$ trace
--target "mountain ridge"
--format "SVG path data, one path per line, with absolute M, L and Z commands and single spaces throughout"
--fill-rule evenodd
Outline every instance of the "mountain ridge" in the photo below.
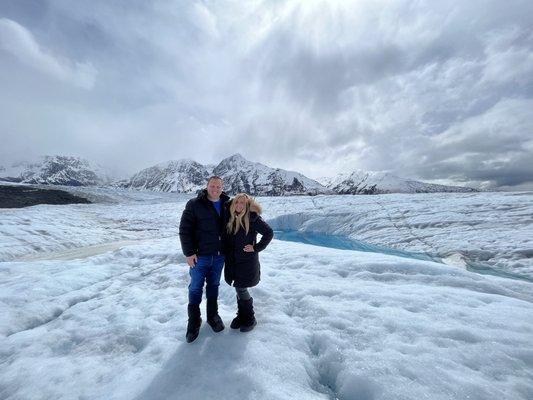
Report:
M 223 159 L 217 164 L 204 165 L 189 158 L 162 162 L 139 171 L 127 179 L 115 180 L 110 178 L 103 168 L 82 158 L 69 156 L 44 156 L 34 161 L 15 163 L 8 167 L 0 166 L 0 180 L 19 183 L 53 185 L 78 186 L 107 186 L 138 190 L 147 190 L 164 192 L 195 193 L 205 187 L 207 179 L 214 174 L 224 179 L 225 191 L 229 194 L 244 192 L 257 196 L 315 195 L 322 194 L 374 194 L 397 193 L 473 192 L 478 190 L 472 188 L 434 184 L 400 177 L 388 172 L 356 170 L 325 179 L 321 182 L 307 177 L 299 172 L 270 167 L 261 163 L 248 160 L 237 153 Z

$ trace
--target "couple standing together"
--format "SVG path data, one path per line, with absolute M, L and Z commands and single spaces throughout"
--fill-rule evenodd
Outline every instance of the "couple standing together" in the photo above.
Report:
M 265 248 L 273 238 L 273 231 L 261 217 L 261 206 L 245 193 L 239 193 L 231 200 L 223 191 L 223 179 L 214 175 L 207 181 L 207 188 L 202 190 L 197 197 L 188 201 L 181 217 L 179 232 L 182 250 L 187 259 L 191 279 L 189 287 L 188 321 L 186 339 L 189 343 L 197 339 L 202 320 L 200 309 L 204 284 L 206 288 L 206 310 L 207 322 L 216 333 L 224 330 L 224 325 L 218 313 L 218 296 L 220 280 L 223 268 L 225 281 L 235 287 L 237 298 L 237 315 L 231 323 L 230 327 L 245 332 L 252 330 L 256 324 L 253 306 L 253 300 L 247 289 L 257 285 L 260 279 L 260 267 L 258 253 Z M 256 244 L 257 232 L 263 236 Z

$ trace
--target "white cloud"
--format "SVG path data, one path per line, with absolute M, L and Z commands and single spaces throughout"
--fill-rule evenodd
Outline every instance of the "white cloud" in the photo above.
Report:
M 95 0 L 74 5 L 68 0 L 46 1 L 43 12 L 23 2 L 0 22 L 0 51 L 9 52 L 22 62 L 59 80 L 94 87 L 89 91 L 74 91 L 37 81 L 35 77 L 0 58 L 0 83 L 9 95 L 0 96 L 0 133 L 11 150 L 31 147 L 36 151 L 56 153 L 57 148 L 108 158 L 109 162 L 128 166 L 129 171 L 171 158 L 194 158 L 201 162 L 215 162 L 235 152 L 269 165 L 298 170 L 314 178 L 356 168 L 394 171 L 396 175 L 478 185 L 518 185 L 533 180 L 528 159 L 533 159 L 531 144 L 525 139 L 533 133 L 527 110 L 533 98 L 532 2 L 525 0 L 481 0 L 444 2 L 307 0 L 201 1 L 165 0 L 154 2 L 135 0 L 126 3 Z M 98 86 L 93 82 L 98 70 Z
M 42 72 L 55 78 L 75 85 L 85 89 L 91 89 L 94 85 L 96 78 L 96 70 L 91 64 L 87 63 L 73 62 L 64 58 L 54 56 L 48 51 L 40 46 L 29 30 L 16 22 L 6 18 L 0 18 L 0 49 L 10 53 L 15 56 L 18 60 L 34 69 Z
M 530 48 L 514 44 L 518 40 L 520 44 L 520 39 L 526 40 L 533 44 L 533 32 L 519 30 L 515 28 L 506 30 L 502 32 L 494 32 L 489 36 L 486 48 L 486 64 L 482 79 L 483 82 L 495 82 L 505 84 L 512 82 L 519 84 L 527 84 L 533 75 L 533 54 Z

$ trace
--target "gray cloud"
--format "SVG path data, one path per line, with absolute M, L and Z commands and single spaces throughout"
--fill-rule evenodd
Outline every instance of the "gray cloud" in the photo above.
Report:
M 21 63 L 29 66 L 38 71 L 51 76 L 59 80 L 70 82 L 75 85 L 89 90 L 94 84 L 96 75 L 96 71 L 91 64 L 81 63 L 57 58 L 50 54 L 45 50 L 41 48 L 29 31 L 19 24 L 11 20 L 4 18 L 0 18 L 0 48 L 6 52 L 16 57 Z
M 0 2 L 0 107 L 1 163 L 26 155 L 64 153 L 80 155 L 128 173 L 163 160 L 187 157 L 211 163 L 236 152 L 265 164 L 298 170 L 315 178 L 357 168 L 394 171 L 397 175 L 490 187 L 533 187 L 532 103 L 533 85 L 533 4 L 528 1 L 415 2 L 275 1 L 209 1 L 111 2 L 99 0 L 74 5 L 69 1 L 18 1 Z

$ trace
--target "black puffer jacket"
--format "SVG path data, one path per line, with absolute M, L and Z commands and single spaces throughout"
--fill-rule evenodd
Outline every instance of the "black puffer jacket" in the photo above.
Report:
M 221 216 L 219 216 L 213 204 L 207 197 L 207 190 L 205 189 L 199 193 L 197 197 L 188 201 L 182 215 L 179 227 L 179 233 L 182 250 L 185 256 L 190 256 L 194 254 L 201 256 L 223 254 L 224 250 L 222 243 L 222 236 L 225 225 L 225 204 L 230 198 L 223 192 L 220 197 L 222 201 Z
M 224 238 L 226 249 L 226 256 L 224 272 L 225 281 L 230 285 L 243 288 L 256 286 L 260 280 L 260 266 L 258 254 L 260 251 L 264 250 L 273 238 L 273 230 L 260 216 L 261 208 L 253 199 L 250 209 L 250 228 L 248 234 L 242 228 L 238 230 L 236 234 L 231 234 L 224 230 Z M 254 247 L 255 252 L 244 252 L 244 246 L 251 243 Z M 257 244 L 256 239 L 257 232 L 263 236 Z M 227 209 L 230 208 L 228 203 Z M 229 213 L 226 217 L 228 220 Z

